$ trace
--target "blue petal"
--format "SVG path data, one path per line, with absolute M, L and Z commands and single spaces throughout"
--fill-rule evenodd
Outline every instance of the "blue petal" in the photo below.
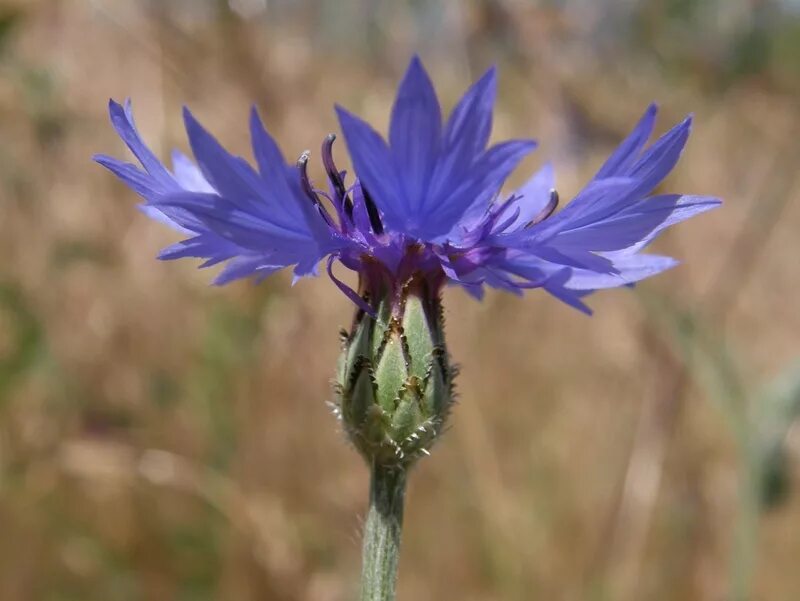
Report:
M 601 255 L 594 252 L 590 249 L 570 247 L 568 246 L 552 246 L 544 245 L 534 247 L 528 251 L 533 255 L 560 266 L 589 269 L 601 273 L 612 273 L 614 269 L 610 261 Z
M 532 286 L 537 286 L 541 285 L 552 275 L 565 267 L 562 265 L 558 265 L 537 256 L 526 253 L 512 251 L 486 267 L 492 268 L 526 280 Z
M 538 241 L 546 239 L 562 231 L 592 224 L 619 210 L 620 204 L 630 198 L 630 191 L 636 183 L 634 179 L 623 177 L 615 177 L 591 182 L 570 202 L 559 212 L 545 221 L 527 230 L 520 231 L 516 236 Z
M 496 94 L 496 70 L 493 66 L 476 82 L 470 87 L 456 106 L 448 120 L 444 134 L 444 146 L 447 152 L 462 160 L 480 154 L 486 147 L 491 133 L 492 125 L 493 110 Z
M 657 110 L 657 104 L 651 104 L 631 133 L 617 148 L 596 174 L 594 179 L 599 179 L 616 176 L 625 175 L 630 166 L 635 162 L 651 135 L 654 127 Z
M 92 158 L 116 175 L 135 192 L 150 202 L 156 202 L 165 195 L 181 190 L 180 184 L 164 167 L 142 141 L 134 125 L 130 101 L 126 101 L 125 108 L 112 100 L 108 103 L 111 121 L 118 133 L 147 170 L 143 171 L 136 166 L 105 155 L 96 155 Z M 205 229 L 200 222 L 180 209 L 163 210 L 143 203 L 138 208 L 149 217 L 184 233 L 201 231 Z
M 637 252 L 647 246 L 667 228 L 690 218 L 718 207 L 722 204 L 720 200 L 714 197 L 690 195 L 681 195 L 672 205 L 672 209 L 669 215 L 652 230 L 635 243 L 624 249 L 628 253 Z M 644 201 L 645 203 L 662 202 L 670 203 L 668 200 L 658 200 L 669 198 L 669 196 L 657 196 Z
M 411 209 L 400 192 L 400 185 L 388 147 L 379 134 L 367 123 L 338 105 L 336 109 L 341 128 L 345 136 L 353 165 L 361 183 L 366 188 L 384 217 L 387 226 L 400 232 L 405 231 L 407 221 L 411 215 Z
M 469 223 L 482 216 L 488 208 L 490 202 L 499 191 L 503 183 L 516 167 L 523 157 L 535 149 L 536 143 L 531 140 L 512 140 L 493 146 L 472 166 L 468 175 L 453 192 L 439 202 L 437 206 L 431 208 L 422 232 L 433 239 L 446 239 L 448 235 L 455 235 L 455 229 L 461 224 Z
M 691 124 L 688 118 L 664 135 L 631 166 L 627 165 L 651 128 L 651 112 L 654 117 L 654 107 L 650 109 L 634 132 L 621 146 L 627 150 L 617 156 L 610 171 L 619 175 L 602 179 L 594 179 L 560 212 L 539 226 L 531 229 L 529 234 L 532 239 L 540 240 L 559 232 L 595 226 L 604 221 L 610 225 L 605 230 L 606 234 L 611 235 L 611 219 L 616 216 L 619 220 L 613 224 L 618 227 L 619 235 L 616 244 L 628 239 L 627 244 L 633 244 L 634 240 L 630 239 L 637 227 L 644 232 L 649 231 L 658 225 L 658 216 L 649 211 L 638 220 L 626 212 L 639 198 L 652 190 L 673 168 L 687 140 Z M 595 250 L 613 250 L 605 247 L 610 240 L 605 240 Z
M 235 280 L 257 275 L 260 280 L 283 268 L 283 265 L 276 266 L 265 263 L 265 258 L 260 255 L 241 255 L 230 260 L 219 274 L 213 281 L 213 285 L 223 285 Z
M 212 184 L 213 188 L 229 201 L 243 209 L 255 212 L 266 205 L 265 192 L 266 188 L 258 176 L 246 162 L 228 153 L 214 137 L 200 125 L 200 124 L 185 106 L 183 111 L 186 130 L 192 150 L 200 169 L 208 182 Z
M 186 234 L 192 234 L 198 231 L 205 229 L 199 221 L 186 215 L 179 215 L 177 220 L 173 217 L 168 216 L 169 211 L 165 212 L 162 210 L 142 202 L 137 207 L 141 212 L 151 219 L 164 224 L 179 232 Z M 189 223 L 193 224 L 191 228 L 181 225 L 181 223 Z
M 585 249 L 595 251 L 613 251 L 627 247 L 641 240 L 663 222 L 674 211 L 680 195 L 669 195 L 644 200 L 634 203 L 611 215 L 602 218 L 593 223 L 576 227 L 568 227 L 558 233 L 552 241 L 553 245 L 563 248 Z
M 569 280 L 563 285 L 567 288 L 577 290 L 595 290 L 619 287 L 629 285 L 667 270 L 678 265 L 679 261 L 669 257 L 655 255 L 608 253 L 604 255 L 611 260 L 617 273 L 598 273 L 590 270 L 572 269 Z
M 154 207 L 167 211 L 171 208 L 183 209 L 197 219 L 207 228 L 237 245 L 253 250 L 265 251 L 274 249 L 303 251 L 311 244 L 317 246 L 309 233 L 298 228 L 287 228 L 266 219 L 262 216 L 242 209 L 228 200 L 215 194 L 184 192 L 164 196 Z
M 441 111 L 435 91 L 428 75 L 418 57 L 413 58 L 399 88 L 392 112 L 389 140 L 396 170 L 402 176 L 401 180 L 410 211 L 418 212 L 425 199 L 431 174 L 438 156 L 441 137 Z
M 691 128 L 692 120 L 690 116 L 667 132 L 651 146 L 629 170 L 628 175 L 638 180 L 638 183 L 633 194 L 645 195 L 652 191 L 669 173 L 673 169 L 679 158 L 687 141 Z
M 151 176 L 143 171 L 133 164 L 121 161 L 106 155 L 95 155 L 92 160 L 105 167 L 114 174 L 135 192 L 147 200 L 157 199 L 168 190 Z
M 192 237 L 162 250 L 160 257 L 165 260 L 183 257 L 198 257 L 207 259 L 202 268 L 227 260 L 232 261 L 215 282 L 221 283 L 249 275 L 264 277 L 276 270 L 291 265 L 297 265 L 296 274 L 303 275 L 313 273 L 316 265 L 326 253 L 336 250 L 339 244 L 309 199 L 302 192 L 298 169 L 286 164 L 277 147 L 255 115 L 251 121 L 254 149 L 262 174 L 257 173 L 244 159 L 230 155 L 185 109 L 186 128 L 198 165 L 180 152 L 173 152 L 174 177 L 144 145 L 134 127 L 129 104 L 124 108 L 112 101 L 110 105 L 111 118 L 118 132 L 145 167 L 145 172 L 134 165 L 101 155 L 94 157 L 149 202 L 139 207 L 152 218 L 166 223 Z
M 274 179 L 281 180 L 281 175 L 280 168 L 287 163 L 275 140 L 268 133 L 258 113 L 256 106 L 251 108 L 249 123 L 251 138 L 255 159 L 261 174 L 267 181 Z
M 172 154 L 173 171 L 174 177 L 177 182 L 183 189 L 194 192 L 206 192 L 211 193 L 216 191 L 211 185 L 194 162 L 188 157 L 178 150 L 174 150 Z
M 592 315 L 592 310 L 581 299 L 583 295 L 579 292 L 569 290 L 566 286 L 572 276 L 572 269 L 563 269 L 552 276 L 543 286 L 546 291 L 558 299 L 572 307 L 588 315 Z
M 284 226 L 300 229 L 316 240 L 327 240 L 331 235 L 317 209 L 301 190 L 298 169 L 294 166 L 286 165 L 278 145 L 266 130 L 255 108 L 251 112 L 250 129 L 254 153 L 260 172 L 262 186 L 265 190 L 264 196 L 269 205 L 262 210 L 268 219 Z
M 198 194 L 192 202 L 192 195 L 176 195 L 167 203 L 197 211 L 205 211 L 200 217 L 215 231 L 234 241 L 232 230 L 221 233 L 226 219 L 231 219 L 231 225 L 240 226 L 244 223 L 256 224 L 262 233 L 283 239 L 322 243 L 330 238 L 329 231 L 309 199 L 300 191 L 298 171 L 284 163 L 279 151 L 255 114 L 251 122 L 254 150 L 263 173 L 259 175 L 244 160 L 229 154 L 194 118 L 186 108 L 184 112 L 187 131 L 194 154 L 203 173 L 221 196 Z M 248 245 L 253 244 L 253 239 L 248 237 Z M 275 242 L 267 239 L 266 244 Z
M 509 141 L 485 151 L 491 130 L 492 110 L 496 89 L 496 73 L 492 68 L 466 92 L 448 121 L 444 133 L 440 134 L 440 111 L 434 89 L 418 58 L 414 58 L 401 84 L 393 112 L 390 136 L 392 148 L 365 122 L 338 106 L 337 111 L 357 175 L 380 209 L 388 229 L 430 242 L 442 242 L 461 235 L 463 227 L 471 227 L 485 214 L 492 200 L 509 174 L 525 154 L 535 147 L 534 141 Z
M 610 217 L 584 227 L 569 230 L 558 234 L 552 243 L 560 248 L 574 248 L 589 249 L 593 251 L 613 251 L 628 248 L 639 244 L 645 240 L 652 240 L 654 231 L 661 231 L 669 225 L 714 208 L 720 204 L 716 199 L 700 197 L 685 197 L 677 195 L 663 195 L 642 200 L 632 204 Z
M 162 249 L 158 256 L 159 260 L 173 260 L 181 258 L 208 258 L 213 257 L 212 262 L 218 262 L 226 260 L 243 252 L 242 248 L 212 233 L 204 233 L 179 242 Z
M 550 201 L 550 192 L 555 188 L 554 171 L 551 163 L 547 163 L 528 180 L 525 184 L 515 191 L 514 196 L 519 197 L 514 205 L 520 210 L 515 219 L 504 229 L 512 231 L 523 227 L 541 214 Z
M 431 180 L 428 207 L 435 206 L 436 200 L 449 192 L 470 169 L 479 156 L 485 151 L 492 128 L 492 114 L 496 93 L 496 68 L 491 68 L 474 84 L 469 88 L 450 115 L 443 135 L 442 152 Z
M 174 187 L 174 181 L 172 177 L 164 166 L 142 141 L 134 123 L 130 99 L 126 99 L 124 107 L 112 99 L 109 103 L 109 113 L 112 124 L 119 135 L 140 162 L 144 168 L 154 179 L 160 185 L 165 188 Z

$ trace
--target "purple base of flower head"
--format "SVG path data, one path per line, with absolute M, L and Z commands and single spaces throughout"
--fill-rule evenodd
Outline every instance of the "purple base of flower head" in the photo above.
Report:
M 435 90 L 419 58 L 413 58 L 402 81 L 392 110 L 388 142 L 364 121 L 341 107 L 336 108 L 357 177 L 349 185 L 333 159 L 333 133 L 323 141 L 321 155 L 328 182 L 325 190 L 314 187 L 307 173 L 308 152 L 289 164 L 253 109 L 250 124 L 255 166 L 227 152 L 185 109 L 184 120 L 195 162 L 175 151 L 170 170 L 142 142 L 133 120 L 130 104 L 109 103 L 112 124 L 142 167 L 100 154 L 94 158 L 145 199 L 142 211 L 188 236 L 161 252 L 161 259 L 204 258 L 203 267 L 226 263 L 215 284 L 252 276 L 259 279 L 293 265 L 295 278 L 317 274 L 318 264 L 327 256 L 327 270 L 336 285 L 365 310 L 372 311 L 368 303 L 333 275 L 336 260 L 365 280 L 380 278 L 397 287 L 416 276 L 440 285 L 448 280 L 480 299 L 487 286 L 520 294 L 528 288 L 540 288 L 571 306 L 590 313 L 582 298 L 597 290 L 630 285 L 677 265 L 674 259 L 640 252 L 668 227 L 721 204 L 715 197 L 652 193 L 675 165 L 688 139 L 692 119 L 687 118 L 646 148 L 655 124 L 656 106 L 650 106 L 629 136 L 618 147 L 591 180 L 559 213 L 552 166 L 546 164 L 515 192 L 502 196 L 502 185 L 521 159 L 537 146 L 530 140 L 512 140 L 488 147 L 496 89 L 496 73 L 493 68 L 470 87 L 444 122 Z

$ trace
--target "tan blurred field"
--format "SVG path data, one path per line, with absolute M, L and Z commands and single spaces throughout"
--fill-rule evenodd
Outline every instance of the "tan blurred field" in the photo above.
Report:
M 721 196 L 725 206 L 667 233 L 654 248 L 685 263 L 635 290 L 601 292 L 589 300 L 597 314 L 590 319 L 534 291 L 522 299 L 492 292 L 481 305 L 454 288 L 445 295 L 450 350 L 461 367 L 460 400 L 447 435 L 411 477 L 400 570 L 400 600 L 800 600 L 800 425 L 800 202 L 800 14 L 787 3 L 761 2 L 684 2 L 540 2 L 339 2 L 51 0 L 5 1 L 0 15 L 0 601 L 256 600 L 337 601 L 356 598 L 361 522 L 367 499 L 367 470 L 340 434 L 326 404 L 338 349 L 337 330 L 349 324 L 353 305 L 324 277 L 290 286 L 290 274 L 215 289 L 190 260 L 164 264 L 153 257 L 176 236 L 136 211 L 137 197 L 89 159 L 94 152 L 126 156 L 105 115 L 107 99 L 132 97 L 140 129 L 162 158 L 175 146 L 186 149 L 179 109 L 184 102 L 229 148 L 248 156 L 247 110 L 255 102 L 288 156 L 318 147 L 327 132 L 338 131 L 332 105 L 337 101 L 385 127 L 396 83 L 411 53 L 421 52 L 447 107 L 491 63 L 501 67 L 495 137 L 536 136 L 542 145 L 511 183 L 517 183 L 543 160 L 554 160 L 562 199 L 571 197 L 654 99 L 661 104 L 660 132 L 691 111 L 697 120 L 687 152 L 667 184 L 668 190 Z M 784 413 L 763 390 L 781 373 L 791 390 Z M 753 457 L 771 443 L 776 461 L 753 467 Z

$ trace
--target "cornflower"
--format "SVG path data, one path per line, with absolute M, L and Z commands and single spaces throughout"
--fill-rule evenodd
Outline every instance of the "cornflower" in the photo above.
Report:
M 648 147 L 658 109 L 653 105 L 582 190 L 560 212 L 552 165 L 546 164 L 511 194 L 502 194 L 503 184 L 519 162 L 537 146 L 532 139 L 511 140 L 489 146 L 497 73 L 492 68 L 468 89 L 445 122 L 431 79 L 416 56 L 402 78 L 393 107 L 387 140 L 363 120 L 340 106 L 335 107 L 355 173 L 351 178 L 334 163 L 334 133 L 324 139 L 320 152 L 327 180 L 317 187 L 307 174 L 308 151 L 289 163 L 253 108 L 249 125 L 255 166 L 229 152 L 184 108 L 184 121 L 194 160 L 175 150 L 170 170 L 144 144 L 134 124 L 130 102 L 108 105 L 113 126 L 142 167 L 103 155 L 94 157 L 143 198 L 142 212 L 184 234 L 186 238 L 160 252 L 159 259 L 202 258 L 202 267 L 226 264 L 213 283 L 223 284 L 245 277 L 263 278 L 291 266 L 295 280 L 316 274 L 323 260 L 331 280 L 357 305 L 352 327 L 342 335 L 343 348 L 337 371 L 335 409 L 349 438 L 368 463 L 372 473 L 369 510 L 364 537 L 362 600 L 394 598 L 406 476 L 411 465 L 428 451 L 441 432 L 453 401 L 454 370 L 446 348 L 440 294 L 445 283 L 456 285 L 480 300 L 488 286 L 517 294 L 536 288 L 585 313 L 592 313 L 584 298 L 597 290 L 627 286 L 677 265 L 676 259 L 642 252 L 665 228 L 720 205 L 714 197 L 653 193 L 676 163 L 688 139 L 692 118 L 685 118 Z M 358 274 L 358 290 L 347 286 L 333 271 L 335 262 Z

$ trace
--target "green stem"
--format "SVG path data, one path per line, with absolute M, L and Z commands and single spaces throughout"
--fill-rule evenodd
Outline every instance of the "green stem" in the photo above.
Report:
M 405 469 L 377 464 L 373 464 L 371 472 L 370 504 L 364 531 L 361 590 L 361 601 L 394 601 L 403 515 L 404 496 L 406 483 Z

